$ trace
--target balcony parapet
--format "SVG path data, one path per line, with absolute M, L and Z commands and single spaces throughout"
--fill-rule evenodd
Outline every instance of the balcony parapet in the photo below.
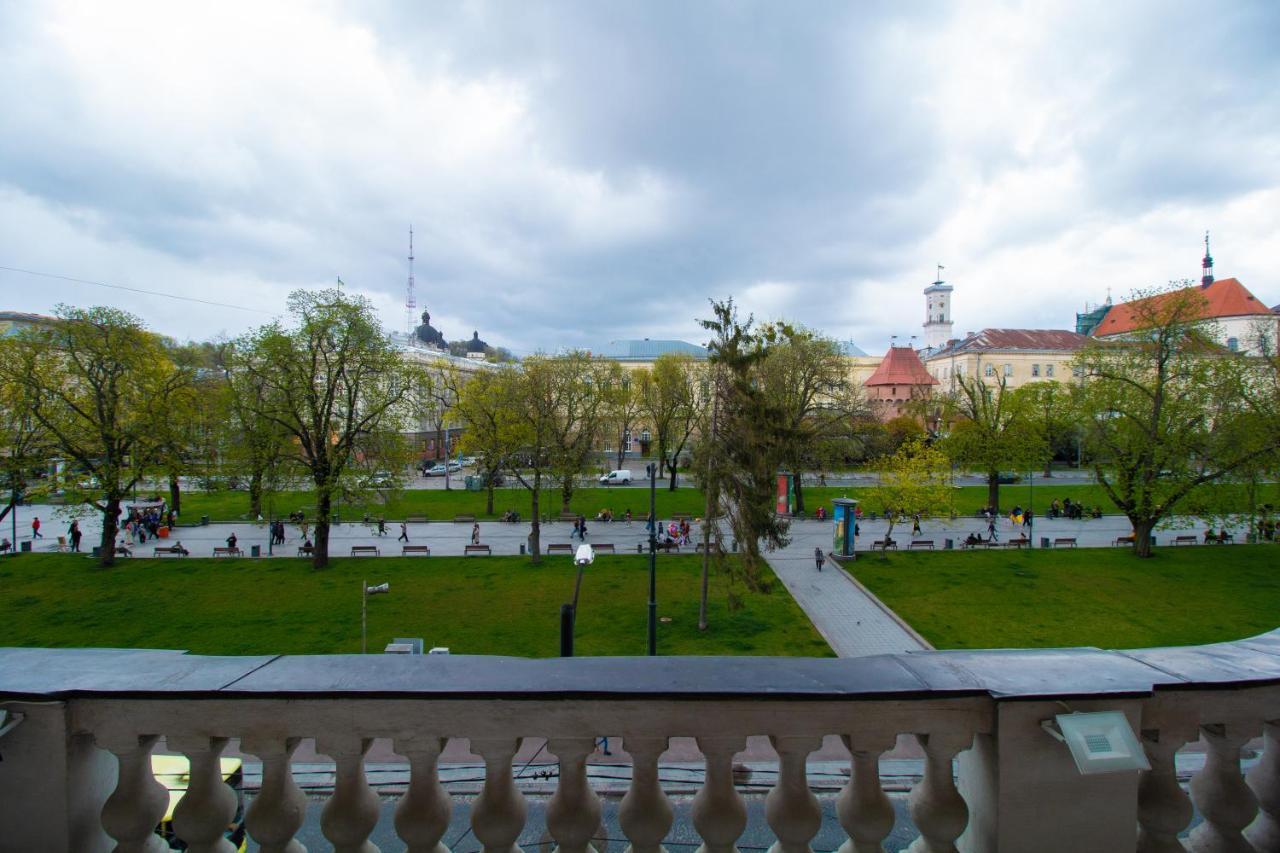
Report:
M 337 849 L 367 852 L 379 811 L 363 767 L 371 741 L 385 737 L 411 766 L 410 784 L 396 811 L 395 828 L 410 849 L 436 852 L 452 806 L 437 777 L 437 758 L 448 739 L 465 738 L 486 763 L 485 787 L 471 812 L 474 831 L 487 850 L 511 852 L 524 824 L 524 799 L 512 778 L 511 761 L 523 738 L 545 738 L 560 765 L 559 785 L 548 807 L 548 831 L 563 850 L 585 851 L 601 806 L 583 769 L 593 737 L 619 735 L 634 764 L 631 788 L 622 803 L 621 823 L 635 850 L 657 851 L 670 823 L 670 807 L 657 780 L 656 766 L 671 737 L 694 737 L 706 761 L 705 779 L 693 805 L 693 820 L 707 850 L 731 853 L 746 821 L 731 769 L 748 736 L 767 736 L 781 758 L 777 784 L 766 799 L 766 814 L 781 851 L 803 853 L 819 827 L 805 762 L 828 734 L 841 737 L 851 754 L 850 776 L 837 808 L 850 853 L 879 849 L 894 820 L 878 778 L 879 760 L 901 734 L 914 736 L 925 756 L 925 772 L 908 799 L 921 851 L 1156 851 L 1181 849 L 1177 837 L 1191 819 L 1191 802 L 1176 781 L 1173 757 L 1187 744 L 1202 741 L 1207 756 L 1190 793 L 1204 820 L 1192 835 L 1191 850 L 1280 850 L 1280 630 L 1237 642 L 1191 647 L 1118 651 L 1090 649 L 922 652 L 849 659 L 672 657 L 539 659 L 457 656 L 193 656 L 174 651 L 0 648 L 0 706 L 28 715 L 0 744 L 0 827 L 0 850 L 147 850 L 161 803 L 147 759 L 160 740 L 192 759 L 192 785 L 174 827 L 193 850 L 215 850 L 229 804 L 217 775 L 217 757 L 232 743 L 263 761 L 263 786 L 247 816 L 248 833 L 267 850 L 299 850 L 294 837 L 306 805 L 292 778 L 290 760 L 300 740 L 309 739 L 337 765 L 335 790 L 323 807 L 322 829 Z M 1063 710 L 1119 710 L 1141 737 L 1151 771 L 1079 776 L 1068 752 L 1039 726 Z M 1246 780 L 1240 771 L 1241 749 L 1260 736 L 1266 749 Z

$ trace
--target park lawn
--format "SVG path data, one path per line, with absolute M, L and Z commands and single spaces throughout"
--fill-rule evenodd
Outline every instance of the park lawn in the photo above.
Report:
M 1097 646 L 1105 649 L 1212 643 L 1253 636 L 1280 626 L 1280 549 L 1273 545 L 1160 548 L 1152 559 L 1136 559 L 1128 549 L 1065 549 L 1061 550 L 904 552 L 862 557 L 845 568 L 936 647 L 941 649 Z
M 538 567 L 522 556 L 336 559 L 328 570 L 315 571 L 302 559 L 134 558 L 106 570 L 80 555 L 32 554 L 0 561 L 0 646 L 169 648 L 204 654 L 312 654 L 360 652 L 360 584 L 389 582 L 391 592 L 368 599 L 369 651 L 379 651 L 394 637 L 422 637 L 427 646 L 447 646 L 453 653 L 541 657 L 559 654 L 559 606 L 572 598 L 575 570 L 569 558 L 547 559 Z M 712 574 L 708 631 L 697 631 L 700 557 L 663 555 L 657 562 L 658 613 L 673 620 L 658 625 L 658 650 L 665 655 L 765 655 L 832 656 L 832 652 L 791 597 L 778 585 L 771 594 L 751 594 L 738 588 L 746 606 L 731 614 L 726 609 L 726 578 Z M 577 655 L 645 655 L 647 650 L 647 558 L 603 555 L 585 570 L 576 631 Z
M 450 520 L 456 515 L 473 515 L 479 518 L 496 518 L 509 509 L 517 511 L 524 520 L 530 519 L 531 493 L 527 489 L 503 487 L 495 490 L 494 515 L 486 515 L 486 493 L 461 489 L 413 489 L 378 493 L 353 508 L 341 501 L 334 510 L 345 520 L 358 520 L 367 515 L 392 520 L 424 515 L 433 520 Z M 592 519 L 601 509 L 610 508 L 619 518 L 629 507 L 636 519 L 643 520 L 648 512 L 649 496 L 646 489 L 626 488 L 587 487 L 576 490 L 571 505 L 571 510 Z M 245 491 L 191 492 L 182 494 L 182 519 L 188 524 L 207 514 L 214 521 L 231 521 L 248 519 L 249 496 Z M 705 502 L 701 490 L 682 488 L 670 493 L 660 482 L 655 495 L 659 518 L 675 513 L 685 513 L 699 518 L 705 511 Z M 265 508 L 278 517 L 283 517 L 301 508 L 311 520 L 315 518 L 315 501 L 311 491 L 284 491 L 271 496 Z M 541 494 L 541 514 L 557 517 L 562 509 L 559 490 L 544 489 Z

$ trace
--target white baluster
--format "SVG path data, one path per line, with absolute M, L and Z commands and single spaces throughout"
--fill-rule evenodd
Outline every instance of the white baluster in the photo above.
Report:
M 1257 817 L 1244 833 L 1246 837 L 1258 851 L 1280 851 L 1280 721 L 1266 723 L 1264 730 L 1264 751 L 1258 762 L 1247 774 L 1247 781 L 1258 800 L 1260 808 Z
M 227 738 L 212 738 L 205 736 L 169 736 L 167 746 L 186 755 L 189 762 L 189 787 L 174 810 L 173 825 L 176 835 L 185 842 L 190 853 L 235 853 L 236 848 L 225 836 L 226 829 L 234 819 L 237 807 L 237 795 L 222 779 L 220 757 L 227 744 Z
M 894 746 L 892 740 L 878 742 L 873 739 L 861 740 L 846 735 L 843 739 L 852 756 L 850 778 L 837 800 L 837 816 L 850 839 L 841 846 L 840 853 L 882 853 L 882 842 L 893 829 L 895 814 L 891 802 L 881 787 L 879 761 L 880 755 Z
M 821 737 L 771 736 L 770 740 L 780 759 L 780 766 L 777 781 L 766 797 L 765 808 L 766 818 L 777 839 L 770 849 L 771 853 L 812 853 L 809 843 L 821 826 L 821 809 L 807 782 L 806 764 L 808 755 L 821 747 Z
M 1177 781 L 1175 759 L 1177 751 L 1189 738 L 1169 730 L 1161 730 L 1153 732 L 1144 732 L 1142 741 L 1151 769 L 1140 773 L 1138 792 L 1138 819 L 1139 827 L 1137 853 L 1185 853 L 1185 848 L 1177 837 L 1191 820 L 1193 813 L 1192 803 Z
M 299 743 L 299 738 L 256 736 L 244 736 L 241 741 L 241 750 L 262 760 L 262 780 L 260 790 L 246 811 L 246 829 L 251 838 L 259 844 L 261 853 L 307 853 L 306 847 L 293 838 L 305 821 L 306 797 L 294 780 L 290 766 L 291 758 Z
M 915 735 L 926 756 L 924 777 L 911 791 L 908 800 L 911 815 L 922 835 L 908 848 L 908 853 L 956 853 L 955 841 L 964 831 L 968 822 L 968 807 L 955 786 L 952 762 L 956 754 L 972 744 L 972 735 L 931 733 Z
M 662 842 L 673 824 L 673 809 L 661 787 L 658 766 L 661 755 L 668 747 L 667 738 L 647 738 L 626 736 L 624 740 L 624 748 L 631 755 L 633 768 L 631 784 L 619 807 L 619 824 L 630 842 L 629 853 L 664 853 Z
M 521 853 L 521 849 L 516 843 L 525 825 L 527 806 L 523 796 L 514 783 L 511 762 L 520 745 L 518 740 L 496 740 L 476 739 L 471 742 L 471 749 L 484 758 L 486 769 L 484 785 L 481 793 L 473 803 L 471 821 L 474 834 L 483 845 L 485 853 Z
M 164 786 L 155 779 L 151 766 L 151 754 L 158 737 L 154 735 L 105 735 L 96 737 L 97 744 L 115 754 L 119 763 L 118 777 L 115 789 L 102 806 L 101 821 L 104 831 L 117 842 L 116 853 L 167 853 L 169 846 L 154 832 L 167 810 L 168 794 Z
M 552 739 L 548 742 L 549 751 L 559 759 L 559 780 L 554 794 L 547 805 L 546 822 L 547 828 L 561 853 L 585 853 L 600 822 L 602 810 L 599 798 L 589 785 L 586 772 L 586 758 L 594 750 L 594 738 L 574 738 Z
M 440 842 L 448 828 L 452 809 L 450 798 L 439 780 L 437 762 L 446 740 L 438 738 L 402 738 L 393 741 L 396 752 L 408 758 L 411 768 L 410 785 L 395 808 L 395 825 L 397 833 L 407 846 L 407 853 L 448 853 L 448 848 Z
M 335 790 L 322 810 L 321 829 L 323 834 L 333 845 L 335 853 L 379 853 L 379 848 L 367 839 L 377 824 L 379 813 L 379 800 L 367 782 L 364 770 L 364 758 L 373 740 L 352 735 L 341 735 L 316 740 L 316 751 L 334 759 L 336 766 Z
M 732 763 L 734 756 L 745 748 L 745 738 L 704 737 L 697 740 L 699 748 L 705 757 L 705 781 L 692 802 L 691 811 L 694 825 L 703 840 L 697 853 L 732 853 L 737 850 L 736 843 L 746 826 L 747 818 L 745 806 L 734 786 Z
M 1254 818 L 1257 811 L 1257 800 L 1240 772 L 1240 749 L 1250 738 L 1250 733 L 1236 726 L 1204 725 L 1200 729 L 1207 748 L 1204 767 L 1193 777 L 1190 786 L 1192 797 L 1204 820 L 1191 834 L 1189 848 L 1196 853 L 1254 853 L 1254 847 L 1244 838 L 1242 831 Z

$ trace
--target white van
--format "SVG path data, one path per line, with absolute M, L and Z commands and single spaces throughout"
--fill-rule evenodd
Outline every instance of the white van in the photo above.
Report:
M 632 481 L 632 471 L 624 469 L 622 470 L 614 470 L 601 477 L 599 481 L 601 485 L 629 485 Z

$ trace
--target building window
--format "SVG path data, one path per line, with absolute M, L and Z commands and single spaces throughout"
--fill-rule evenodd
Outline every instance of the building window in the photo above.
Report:
M 1045 375 L 1048 377 L 1053 377 L 1055 374 L 1055 365 L 1051 363 L 1045 365 Z
M 1237 337 L 1227 337 L 1227 346 L 1230 351 L 1235 352 L 1239 351 L 1239 343 Z
M 1037 363 L 1033 363 L 1031 367 L 1031 373 L 1032 377 L 1040 377 L 1040 365 Z
M 1005 363 L 1003 366 L 1003 373 L 1006 378 L 1009 378 L 1013 376 L 1013 366 L 1009 363 Z
M 1072 373 L 1073 377 L 1078 378 L 1083 378 L 1084 375 L 1083 368 L 1077 366 L 1072 368 Z
M 990 364 L 985 365 L 984 375 L 987 377 L 995 377 L 995 370 L 994 365 Z
M 956 364 L 954 372 L 956 377 L 963 376 L 964 370 L 963 371 L 964 365 L 962 364 Z

